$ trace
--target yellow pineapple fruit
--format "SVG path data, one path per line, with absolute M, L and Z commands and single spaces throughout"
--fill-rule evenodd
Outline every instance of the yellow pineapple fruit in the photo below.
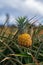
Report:
M 30 47 L 32 44 L 32 40 L 30 35 L 26 33 L 22 34 L 21 33 L 18 37 L 18 42 L 21 46 Z

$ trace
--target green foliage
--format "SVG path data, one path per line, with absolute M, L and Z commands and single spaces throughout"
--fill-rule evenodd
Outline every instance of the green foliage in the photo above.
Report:
M 31 47 L 28 48 L 18 45 L 18 41 L 17 41 L 17 38 L 15 37 L 16 35 L 18 36 L 18 34 L 21 28 L 21 31 L 22 31 L 22 28 L 23 28 L 23 30 L 25 29 L 23 27 L 26 26 L 27 27 L 28 24 L 27 22 L 29 21 L 27 19 L 26 17 L 20 17 L 17 19 L 17 21 L 19 24 L 18 24 L 18 28 L 19 30 L 18 33 L 16 33 L 14 37 L 12 37 L 13 35 L 12 33 L 8 37 L 7 36 L 6 37 L 4 36 L 6 34 L 6 30 L 4 32 L 1 30 L 1 33 L 0 33 L 0 65 L 25 65 L 25 64 L 28 64 L 28 65 L 33 65 L 33 64 L 36 65 L 37 62 L 36 61 L 43 62 L 43 41 L 39 40 L 37 33 L 38 34 L 38 31 L 39 29 L 37 28 L 37 30 L 34 30 L 34 32 L 33 32 L 33 37 L 32 37 L 33 43 Z M 27 28 L 32 29 L 30 28 L 31 24 L 29 25 L 29 27 Z M 42 63 L 39 64 L 43 65 Z M 4 27 L 3 27 L 3 30 L 4 30 Z M 14 29 L 12 29 L 13 31 Z M 3 34 L 1 34 L 3 32 Z M 5 24 L 4 25 L 5 26 Z M 8 19 L 8 18 L 7 18 Z M 31 20 L 31 19 L 30 19 Z M 8 20 L 7 20 L 8 21 Z M 27 24 L 26 23 L 27 23 Z M 34 27 L 35 28 L 35 27 Z M 40 29 L 41 29 L 41 28 Z M 31 32 L 31 31 L 30 31 Z

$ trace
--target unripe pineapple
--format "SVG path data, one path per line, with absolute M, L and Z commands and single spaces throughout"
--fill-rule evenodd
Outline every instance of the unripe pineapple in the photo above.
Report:
M 32 44 L 32 40 L 30 35 L 26 33 L 19 35 L 18 38 L 18 43 L 23 46 L 28 47 L 30 47 Z

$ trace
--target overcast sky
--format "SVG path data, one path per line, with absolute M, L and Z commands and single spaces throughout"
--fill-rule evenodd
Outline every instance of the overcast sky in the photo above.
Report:
M 14 23 L 15 18 L 17 18 L 19 16 L 28 16 L 26 17 L 30 18 L 35 15 L 37 14 L 38 17 L 42 17 L 39 22 L 43 24 L 43 0 L 0 0 L 0 24 L 4 23 L 5 19 L 5 14 L 8 13 L 10 14 L 10 23 L 14 22 L 12 23 Z

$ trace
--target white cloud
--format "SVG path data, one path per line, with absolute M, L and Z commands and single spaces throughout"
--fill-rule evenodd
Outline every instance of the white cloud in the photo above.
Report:
M 32 13 L 37 12 L 42 15 L 43 15 L 43 3 L 33 0 L 26 0 L 24 4 L 25 4 L 26 10 L 29 11 L 29 9 L 32 11 L 34 12 Z
M 43 13 L 43 3 L 40 2 L 36 0 L 23 0 L 25 1 L 21 0 L 2 0 L 4 1 L 0 0 L 0 7 L 3 6 L 3 7 L 7 6 L 13 8 L 15 8 L 23 12 L 28 13 L 29 10 L 34 13 L 34 12 L 37 13 L 37 12 L 42 15 Z
M 18 10 L 24 14 L 26 14 L 26 15 L 30 13 L 31 12 L 33 14 L 37 14 L 35 13 L 42 15 L 43 17 L 43 2 L 41 3 L 40 1 L 34 0 L 23 0 L 25 1 L 21 0 L 0 0 L 0 10 L 3 6 L 3 8 L 6 7 L 13 8 L 14 10 L 14 8 Z M 12 21 L 16 20 L 15 19 L 15 17 L 14 16 L 10 16 L 10 23 L 12 23 Z M 4 18 L 4 16 L 0 18 L 0 21 L 6 20 Z M 6 10 L 6 9 L 5 8 L 5 10 Z M 1 18 L 2 18 L 2 19 L 1 20 Z M 13 22 L 13 23 L 14 23 L 15 22 Z
M 19 3 L 20 5 L 21 1 L 19 0 L 0 0 L 0 4 L 4 5 L 2 6 L 4 7 L 8 6 L 13 8 L 17 8 L 18 6 Z

